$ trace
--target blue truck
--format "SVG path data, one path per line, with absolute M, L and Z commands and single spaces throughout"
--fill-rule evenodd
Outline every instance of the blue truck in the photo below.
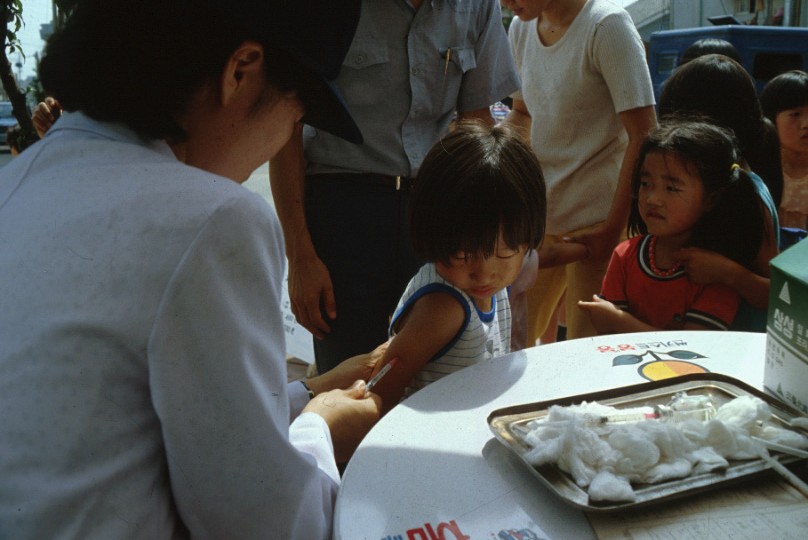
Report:
M 808 71 L 808 28 L 798 27 L 731 25 L 659 31 L 650 35 L 648 47 L 648 62 L 657 101 L 663 83 L 678 65 L 685 50 L 692 44 L 702 38 L 716 38 L 725 40 L 733 44 L 740 54 L 742 63 L 753 78 L 759 93 L 771 77 L 793 69 Z

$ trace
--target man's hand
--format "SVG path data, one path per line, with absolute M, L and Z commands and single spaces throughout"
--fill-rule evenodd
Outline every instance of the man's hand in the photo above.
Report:
M 51 97 L 46 97 L 44 101 L 39 103 L 34 110 L 32 117 L 32 121 L 35 129 L 39 137 L 43 138 L 45 134 L 52 126 L 61 114 L 62 110 L 61 106 L 57 100 Z
M 587 258 L 595 260 L 608 260 L 620 240 L 620 231 L 615 229 L 609 229 L 603 224 L 589 232 L 567 238 L 565 238 L 565 242 L 571 242 L 585 244 L 587 251 Z
M 359 379 L 367 381 L 381 368 L 380 361 L 386 352 L 389 342 L 385 342 L 369 353 L 364 353 L 347 359 L 325 374 L 315 376 L 306 381 L 309 388 L 316 394 L 334 389 L 344 389 Z
M 344 463 L 348 461 L 363 438 L 375 424 L 381 416 L 381 398 L 374 393 L 365 394 L 365 381 L 357 380 L 348 390 L 333 390 L 316 395 L 303 410 L 303 412 L 312 412 L 321 416 L 328 425 L 332 438 L 337 463 Z
M 289 260 L 289 292 L 292 311 L 298 322 L 314 335 L 318 339 L 323 339 L 326 333 L 330 332 L 330 326 L 323 317 L 323 310 L 330 319 L 336 318 L 336 305 L 333 288 L 328 270 L 319 258 L 313 256 L 302 260 Z

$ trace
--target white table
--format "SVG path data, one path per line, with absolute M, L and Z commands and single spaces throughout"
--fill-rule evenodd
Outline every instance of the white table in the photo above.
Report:
M 640 371 L 673 375 L 691 363 L 710 372 L 727 374 L 762 390 L 766 334 L 723 332 L 679 332 L 674 331 L 614 335 L 568 341 L 524 350 L 467 368 L 425 387 L 387 414 L 362 442 L 345 471 L 336 509 L 334 538 L 345 540 L 408 540 L 452 540 L 465 537 L 499 540 L 501 531 L 542 530 L 552 538 L 596 538 L 584 513 L 563 503 L 535 477 L 525 473 L 524 465 L 493 437 L 486 420 L 490 412 L 506 406 L 541 401 L 636 384 L 647 381 Z M 697 357 L 681 362 L 674 357 Z

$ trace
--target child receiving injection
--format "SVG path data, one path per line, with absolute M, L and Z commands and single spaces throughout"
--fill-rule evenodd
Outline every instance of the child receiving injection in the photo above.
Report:
M 779 211 L 780 226 L 802 229 L 808 229 L 808 72 L 794 70 L 778 75 L 769 81 L 759 97 L 764 114 L 775 124 L 780 142 L 784 185 Z
M 763 241 L 765 216 L 749 174 L 738 165 L 739 151 L 730 131 L 704 122 L 667 120 L 649 134 L 642 146 L 632 185 L 633 200 L 629 220 L 629 239 L 615 248 L 603 284 L 601 295 L 594 297 L 592 302 L 579 302 L 579 307 L 589 313 L 596 328 L 601 334 L 669 329 L 726 329 L 733 320 L 739 305 L 738 293 L 723 284 L 698 285 L 690 281 L 676 255 L 682 247 L 695 247 L 716 251 L 746 267 L 752 263 Z
M 546 205 L 545 183 L 537 158 L 513 128 L 506 125 L 491 127 L 479 122 L 464 122 L 431 149 L 421 166 L 411 192 L 410 219 L 410 238 L 416 254 L 427 262 L 408 284 L 391 320 L 389 346 L 381 365 L 397 357 L 397 362 L 373 389 L 383 398 L 385 411 L 393 407 L 403 396 L 463 367 L 510 352 L 511 321 L 508 288 L 518 275 L 527 251 L 538 247 L 544 233 Z M 558 264 L 566 254 L 577 258 L 586 247 L 576 243 L 566 252 L 540 253 L 540 264 Z

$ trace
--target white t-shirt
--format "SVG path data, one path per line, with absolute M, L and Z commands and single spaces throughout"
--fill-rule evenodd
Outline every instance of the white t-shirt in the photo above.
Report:
M 280 304 L 284 259 L 283 237 L 276 216 L 262 198 L 230 180 L 179 163 L 165 143 L 146 144 L 123 126 L 96 122 L 79 113 L 66 113 L 43 139 L 0 170 L 0 412 L 0 538 L 166 539 L 173 538 L 323 538 L 330 536 L 332 513 L 339 480 L 328 428 L 321 417 L 307 412 L 291 423 Z
M 512 96 L 524 101 L 531 116 L 531 141 L 542 167 L 548 191 L 547 234 L 561 234 L 604 221 L 608 214 L 628 140 L 618 116 L 618 112 L 654 105 L 653 91 L 642 42 L 627 12 L 607 0 L 589 0 L 571 24 L 563 37 L 551 46 L 543 46 L 538 37 L 536 19 L 525 23 L 515 17 L 510 27 L 509 36 L 523 88 Z

